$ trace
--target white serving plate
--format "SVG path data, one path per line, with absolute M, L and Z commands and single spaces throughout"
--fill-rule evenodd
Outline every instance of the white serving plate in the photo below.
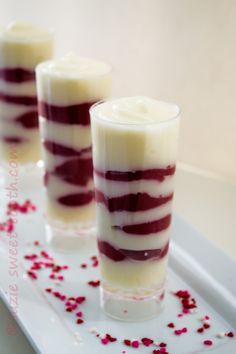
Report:
M 95 240 L 91 239 L 84 242 L 79 253 L 65 254 L 57 252 L 46 245 L 42 201 L 42 186 L 38 177 L 31 179 L 30 184 L 18 181 L 19 202 L 29 198 L 37 205 L 38 211 L 29 215 L 19 214 L 17 227 L 18 245 L 17 266 L 19 277 L 9 276 L 10 261 L 9 256 L 9 239 L 5 233 L 0 233 L 0 260 L 2 265 L 0 275 L 0 283 L 1 295 L 7 306 L 12 310 L 10 303 L 9 284 L 17 284 L 19 288 L 17 297 L 19 306 L 17 320 L 37 353 L 48 354 L 114 354 L 125 352 L 131 354 L 136 352 L 149 353 L 158 348 L 153 346 L 147 347 L 142 345 L 137 349 L 125 346 L 122 342 L 125 338 L 132 339 L 151 338 L 158 342 L 168 342 L 168 353 L 173 354 L 194 354 L 209 351 L 215 354 L 236 354 L 236 341 L 227 337 L 221 339 L 216 337 L 217 333 L 236 330 L 236 263 L 229 259 L 219 250 L 178 216 L 174 216 L 172 242 L 170 256 L 170 262 L 165 303 L 165 308 L 158 318 L 148 321 L 136 323 L 131 323 L 116 321 L 109 318 L 99 309 L 99 290 L 88 286 L 87 281 L 99 279 L 99 269 L 91 267 L 84 269 L 80 269 L 80 264 L 84 262 L 89 263 L 90 256 L 96 254 L 96 245 Z M 38 280 L 32 281 L 26 274 L 26 270 L 30 265 L 29 261 L 24 260 L 24 254 L 37 253 L 42 249 L 47 250 L 56 260 L 60 264 L 68 264 L 71 268 L 64 272 L 65 279 L 60 286 L 55 284 L 53 280 L 48 278 L 49 270 L 40 270 Z M 78 326 L 75 322 L 75 315 L 64 310 L 63 303 L 43 290 L 48 287 L 52 287 L 62 293 L 70 295 L 86 295 L 87 301 L 80 307 L 84 314 L 84 324 Z M 171 290 L 187 289 L 196 298 L 198 305 L 198 312 L 178 318 L 177 314 L 181 312 L 180 302 L 171 292 Z M 118 338 L 117 342 L 103 345 L 97 337 L 88 330 L 95 326 L 100 333 L 109 333 Z M 209 315 L 211 319 L 211 328 L 201 335 L 195 331 L 202 325 L 200 318 L 205 315 Z M 170 322 L 174 322 L 177 328 L 187 327 L 189 332 L 177 337 L 167 325 Z M 7 202 L 6 189 L 2 186 L 0 194 L 2 212 Z M 204 339 L 212 339 L 214 343 L 210 348 L 203 345 Z M 42 248 L 33 245 L 34 240 L 39 240 Z

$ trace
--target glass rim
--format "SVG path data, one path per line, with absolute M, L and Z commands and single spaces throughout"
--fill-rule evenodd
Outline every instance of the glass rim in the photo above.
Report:
M 132 126 L 141 127 L 155 125 L 160 125 L 168 123 L 175 120 L 179 119 L 181 114 L 181 110 L 179 106 L 177 104 L 170 102 L 159 100 L 152 98 L 155 100 L 160 103 L 162 103 L 170 105 L 176 108 L 176 112 L 174 115 L 167 119 L 161 121 L 155 122 L 133 123 L 127 122 L 123 122 L 108 120 L 104 118 L 100 117 L 97 113 L 95 119 L 97 118 L 99 120 L 107 123 L 107 124 L 123 126 Z M 124 96 L 120 97 L 113 97 L 107 98 L 100 100 L 92 105 L 89 110 L 90 116 L 92 121 L 92 117 L 95 116 L 94 112 L 96 107 L 101 104 L 108 102 L 126 98 L 145 97 L 153 99 L 151 98 L 153 97 L 143 96 Z

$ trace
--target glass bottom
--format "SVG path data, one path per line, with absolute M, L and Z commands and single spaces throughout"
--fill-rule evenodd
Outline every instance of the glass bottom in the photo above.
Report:
M 109 316 L 113 318 L 118 320 L 129 321 L 142 321 L 151 319 L 157 317 L 163 309 L 164 291 L 164 286 L 151 295 L 145 296 L 128 296 L 119 292 L 113 292 L 109 291 L 103 287 L 101 287 L 100 292 L 100 296 L 101 306 L 105 313 Z
M 84 224 L 80 223 L 64 223 L 60 221 L 54 220 L 48 220 L 46 226 L 46 239 L 50 246 L 61 252 L 75 252 L 82 249 L 86 250 L 87 248 L 89 249 L 94 246 L 95 251 L 96 249 L 96 237 L 95 219 L 89 223 Z

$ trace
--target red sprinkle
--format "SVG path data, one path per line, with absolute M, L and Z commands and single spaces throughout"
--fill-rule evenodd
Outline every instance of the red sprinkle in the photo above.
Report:
M 109 343 L 109 340 L 106 338 L 102 338 L 101 341 L 101 343 L 105 345 Z
M 39 241 L 35 240 L 37 241 L 34 241 L 34 245 L 37 246 L 41 245 L 40 244 Z
M 151 346 L 149 345 L 153 344 L 154 341 L 152 339 L 145 337 L 141 339 L 142 343 L 146 346 Z
M 203 333 L 204 332 L 204 328 L 202 327 L 201 327 L 197 329 L 198 334 L 199 333 Z
M 158 345 L 161 347 L 166 347 L 168 345 L 166 343 L 162 342 Z
M 226 336 L 232 338 L 234 337 L 234 333 L 232 331 L 227 333 L 226 332 Z
M 76 316 L 79 317 L 83 317 L 83 313 L 80 311 L 76 313 Z
M 111 342 L 113 342 L 117 341 L 117 338 L 114 337 L 107 333 L 106 336 L 107 339 Z
M 35 272 L 31 271 L 27 271 L 27 273 L 31 279 L 36 280 L 37 278 L 37 276 Z
M 167 325 L 169 328 L 174 328 L 175 326 L 176 325 L 172 322 Z
M 96 280 L 98 281 L 89 281 L 88 284 L 89 285 L 93 287 L 97 287 L 100 286 L 100 280 Z
M 213 341 L 211 340 L 205 340 L 204 339 L 203 344 L 207 346 L 211 346 L 213 343 Z
M 138 348 L 140 344 L 138 340 L 134 340 L 133 342 L 132 340 L 131 346 L 135 348 Z
M 79 266 L 84 269 L 87 268 L 87 264 L 84 263 Z
M 52 289 L 50 288 L 46 288 L 45 291 L 49 293 L 53 292 L 52 291 Z
M 76 322 L 77 324 L 81 324 L 84 323 L 83 319 L 79 318 L 78 318 Z
M 81 304 L 87 299 L 83 296 L 78 297 L 76 298 L 76 302 L 79 304 Z
M 131 346 L 131 340 L 127 339 L 126 339 L 122 342 L 127 346 Z
M 206 323 L 203 324 L 204 329 L 206 329 L 210 328 L 210 324 Z

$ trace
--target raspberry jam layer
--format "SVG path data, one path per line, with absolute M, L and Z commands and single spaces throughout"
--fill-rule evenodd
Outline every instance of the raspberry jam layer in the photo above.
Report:
M 51 153 L 51 154 L 60 156 L 71 157 L 76 157 L 80 156 L 84 154 L 92 151 L 92 148 L 90 147 L 79 150 L 77 150 L 73 148 L 56 143 L 52 141 L 46 140 L 44 140 L 43 144 L 45 149 Z
M 38 104 L 39 115 L 45 118 L 50 121 L 59 123 L 64 124 L 90 126 L 90 119 L 89 108 L 96 102 L 89 102 L 66 106 L 60 106 L 54 105 L 40 101 Z
M 7 82 L 14 83 L 20 83 L 32 81 L 35 81 L 35 72 L 32 70 L 25 69 L 21 68 L 1 68 L 0 71 L 0 79 L 1 79 Z
M 79 158 L 72 159 L 65 162 L 55 168 L 54 174 L 59 177 L 63 180 L 71 184 L 75 185 L 84 186 L 92 179 L 93 173 L 93 166 L 92 157 L 87 158 L 77 157 Z
M 83 206 L 89 203 L 93 200 L 94 196 L 94 192 L 93 191 L 89 191 L 86 193 L 79 193 L 68 195 L 61 197 L 58 198 L 58 202 L 63 205 L 65 206 L 74 207 Z
M 38 112 L 34 110 L 35 111 L 32 111 L 25 113 L 21 115 L 15 119 L 16 122 L 21 124 L 24 128 L 29 129 L 33 129 L 38 128 L 39 123 L 38 120 Z
M 148 235 L 157 233 L 162 231 L 166 229 L 170 226 L 171 220 L 171 214 L 168 214 L 168 215 L 160 219 L 154 221 L 143 223 L 137 224 L 133 224 L 121 226 L 113 226 L 114 229 L 120 230 L 128 234 L 133 235 Z
M 136 250 L 118 249 L 114 247 L 109 243 L 108 242 L 99 240 L 98 242 L 98 246 L 100 253 L 106 256 L 112 260 L 116 262 L 127 260 L 143 261 L 150 260 L 158 260 L 162 258 L 167 255 L 169 247 L 169 241 L 163 248 L 159 249 L 143 250 Z
M 130 211 L 132 212 L 149 210 L 167 203 L 173 199 L 173 193 L 166 196 L 153 197 L 146 193 L 129 194 L 117 197 L 109 198 L 105 196 L 102 192 L 97 189 L 95 191 L 95 199 L 97 203 L 101 203 L 105 205 L 107 209 L 111 212 L 120 211 Z
M 19 105 L 30 106 L 36 106 L 37 104 L 37 97 L 35 96 L 25 96 L 13 95 L 7 94 L 3 92 L 0 92 L 0 101 L 5 101 L 3 102 L 10 103 Z
M 27 141 L 25 138 L 10 136 L 8 137 L 1 137 L 0 140 L 1 140 L 6 143 L 13 144 L 21 144 Z
M 100 171 L 97 169 L 94 170 L 95 174 L 99 176 L 108 180 L 124 182 L 143 180 L 156 180 L 160 182 L 162 182 L 165 178 L 165 177 L 174 175 L 176 168 L 174 164 L 173 166 L 168 166 L 165 168 L 149 169 L 145 170 L 127 171 L 121 172 L 123 171 L 108 171 L 104 172 Z

